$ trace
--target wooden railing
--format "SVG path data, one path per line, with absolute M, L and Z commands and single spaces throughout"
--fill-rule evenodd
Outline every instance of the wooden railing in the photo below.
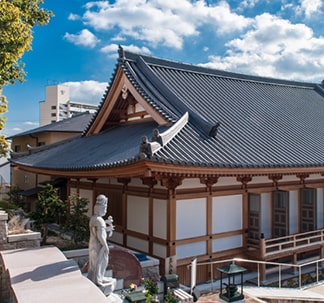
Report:
M 268 239 L 261 238 L 261 240 L 249 239 L 249 247 L 251 247 L 259 250 L 260 256 L 262 260 L 270 259 L 275 256 L 286 255 L 293 251 L 297 253 L 297 252 L 310 251 L 318 247 L 324 247 L 324 229 L 302 233 L 276 238 Z

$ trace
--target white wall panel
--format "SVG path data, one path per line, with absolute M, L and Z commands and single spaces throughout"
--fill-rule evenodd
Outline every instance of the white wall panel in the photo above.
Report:
M 153 255 L 156 256 L 163 258 L 166 258 L 167 254 L 166 246 L 164 245 L 162 245 L 154 243 L 153 246 Z
M 145 240 L 130 236 L 127 236 L 127 246 L 135 250 L 143 251 L 147 253 L 148 253 L 149 242 Z
M 242 239 L 242 235 L 236 235 L 238 236 L 234 236 L 223 238 L 213 240 L 212 244 L 212 248 L 213 252 L 217 252 L 226 250 L 231 249 L 242 247 L 243 243 Z
M 108 244 L 110 241 L 114 241 L 114 243 L 117 243 L 121 245 L 123 244 L 123 233 L 118 232 L 114 231 L 112 237 L 108 237 Z
M 205 198 L 199 198 L 201 199 L 181 200 L 176 201 L 176 240 L 195 237 L 199 236 L 206 235 L 206 203 L 207 203 Z
M 225 232 L 242 229 L 242 195 L 234 195 L 230 196 L 214 197 L 213 200 L 213 220 L 212 224 L 213 228 L 213 233 L 218 233 Z
M 198 188 L 204 188 L 207 186 L 199 181 L 201 180 L 197 178 L 186 178 L 188 179 L 184 179 L 182 183 L 177 189 Z
M 153 204 L 153 234 L 156 238 L 157 237 L 164 239 L 167 239 L 167 202 L 166 200 L 154 199 Z
M 206 250 L 206 242 L 196 242 L 198 243 L 194 243 L 183 245 L 177 246 L 176 251 L 176 255 L 178 259 L 180 259 L 188 257 L 194 257 L 199 255 L 203 255 L 207 253 Z
M 127 229 L 128 229 L 142 233 L 148 234 L 148 227 L 149 213 L 148 209 L 149 203 L 149 199 L 146 197 L 127 196 Z

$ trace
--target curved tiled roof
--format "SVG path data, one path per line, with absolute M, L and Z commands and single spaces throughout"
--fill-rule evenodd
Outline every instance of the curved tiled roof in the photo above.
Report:
M 189 121 L 169 143 L 159 149 L 150 160 L 157 162 L 206 167 L 261 168 L 279 168 L 324 166 L 324 92 L 322 87 L 317 84 L 273 79 L 220 71 L 126 52 L 121 53 L 119 64 L 130 81 L 145 100 L 163 117 L 172 122 L 176 122 L 185 112 L 189 112 Z M 61 146 L 23 158 L 15 159 L 16 163 L 24 165 L 52 169 L 93 169 L 127 164 L 138 160 L 138 148 L 142 135 L 151 136 L 152 130 L 158 126 L 154 123 L 142 123 L 113 128 L 100 134 L 79 138 Z
M 69 132 L 82 133 L 83 130 L 87 125 L 91 119 L 93 115 L 93 114 L 88 112 L 84 112 L 82 113 L 73 115 L 71 118 L 52 123 L 36 128 L 27 131 L 8 137 L 8 139 L 11 139 L 17 137 L 45 132 Z

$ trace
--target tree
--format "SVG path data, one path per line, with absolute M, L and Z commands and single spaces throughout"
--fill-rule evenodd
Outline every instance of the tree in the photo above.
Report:
M 17 81 L 23 82 L 25 78 L 24 63 L 20 60 L 25 52 L 31 49 L 31 45 L 33 37 L 33 28 L 38 25 L 47 25 L 53 13 L 40 7 L 44 0 L 0 0 L 0 99 L 0 131 L 5 127 L 5 119 L 3 115 L 7 110 L 7 101 L 2 95 L 2 88 L 4 85 L 13 84 Z M 0 135 L 0 156 L 6 156 L 8 148 L 8 143 L 3 135 Z
M 79 244 L 85 241 L 88 242 L 90 233 L 89 228 L 89 218 L 87 215 L 88 210 L 87 206 L 89 205 L 89 200 L 81 197 L 77 195 L 72 195 L 74 196 L 69 197 L 68 203 L 70 206 L 70 211 L 67 217 L 66 222 L 64 226 L 64 231 L 72 233 L 72 239 L 75 244 Z
M 26 209 L 26 199 L 20 194 L 21 190 L 18 186 L 12 186 L 7 194 L 9 202 L 15 205 L 16 205 L 17 208 L 20 208 L 24 210 L 24 211 L 28 211 Z
M 66 210 L 66 205 L 59 197 L 58 193 L 58 189 L 49 184 L 48 183 L 43 190 L 39 192 L 37 201 L 36 202 L 36 208 L 35 212 L 33 212 L 31 216 L 35 221 L 36 226 L 39 226 L 41 230 L 42 238 L 41 244 L 44 245 L 46 244 L 48 233 L 48 225 L 52 223 L 58 223 L 60 217 L 65 214 Z

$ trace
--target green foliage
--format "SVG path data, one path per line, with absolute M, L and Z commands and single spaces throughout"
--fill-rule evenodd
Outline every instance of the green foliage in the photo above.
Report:
M 50 11 L 40 8 L 40 6 L 43 2 L 43 0 L 0 0 L 0 88 L 4 85 L 16 83 L 14 81 L 24 81 L 25 74 L 24 69 L 24 62 L 19 61 L 25 52 L 31 49 L 31 45 L 33 37 L 33 27 L 37 25 L 44 25 L 48 23 L 53 13 Z
M 84 241 L 88 242 L 90 233 L 89 228 L 89 219 L 87 215 L 89 200 L 85 198 L 82 198 L 76 195 L 71 196 L 73 197 L 69 197 L 68 204 L 70 207 L 70 213 L 68 214 L 66 222 L 64 226 L 64 231 L 72 233 L 72 239 L 76 245 Z
M 49 184 L 48 183 L 44 189 L 38 193 L 38 198 L 36 202 L 36 211 L 32 213 L 31 217 L 35 220 L 35 225 L 41 228 L 42 236 L 42 245 L 46 244 L 47 237 L 48 231 L 48 224 L 55 223 L 59 222 L 60 217 L 65 214 L 66 210 L 66 205 L 59 197 L 58 193 L 58 189 Z
M 8 112 L 7 111 L 7 101 L 5 97 L 3 96 L 2 95 L 2 91 L 0 86 L 0 131 L 4 129 L 5 127 L 6 118 L 4 117 L 4 113 Z M 7 156 L 8 152 L 10 146 L 6 138 L 3 134 L 0 134 L 0 157 L 4 157 Z M 0 44 L 1 46 L 1 41 Z M 1 53 L 1 49 L 0 51 Z M 1 74 L 1 70 L 0 72 Z
M 153 301 L 155 296 L 158 295 L 159 290 L 157 282 L 154 281 L 148 278 L 144 278 L 146 279 L 143 279 L 145 292 L 146 302 L 149 303 Z
M 179 299 L 174 296 L 172 290 L 169 288 L 166 295 L 164 297 L 164 303 L 179 303 L 180 301 Z
M 24 210 L 25 210 L 26 204 L 25 198 L 22 196 L 20 194 L 21 189 L 17 186 L 13 186 L 15 187 L 11 187 L 11 188 L 7 194 L 8 196 L 8 201 L 16 206 L 16 208 L 21 208 Z
M 4 129 L 5 125 L 5 118 L 3 115 L 7 110 L 7 100 L 2 94 L 2 86 L 9 84 L 13 84 L 17 81 L 23 82 L 25 78 L 24 63 L 20 60 L 26 51 L 31 50 L 31 45 L 33 37 L 33 27 L 37 25 L 47 25 L 53 14 L 51 11 L 40 8 L 40 6 L 43 2 L 43 0 L 0 0 L 0 131 Z M 9 148 L 9 144 L 4 135 L 0 134 L 0 157 L 6 156 Z
M 19 208 L 14 204 L 10 202 L 6 201 L 0 201 L 0 209 L 1 209 L 7 212 L 10 210 L 14 209 L 15 210 Z

